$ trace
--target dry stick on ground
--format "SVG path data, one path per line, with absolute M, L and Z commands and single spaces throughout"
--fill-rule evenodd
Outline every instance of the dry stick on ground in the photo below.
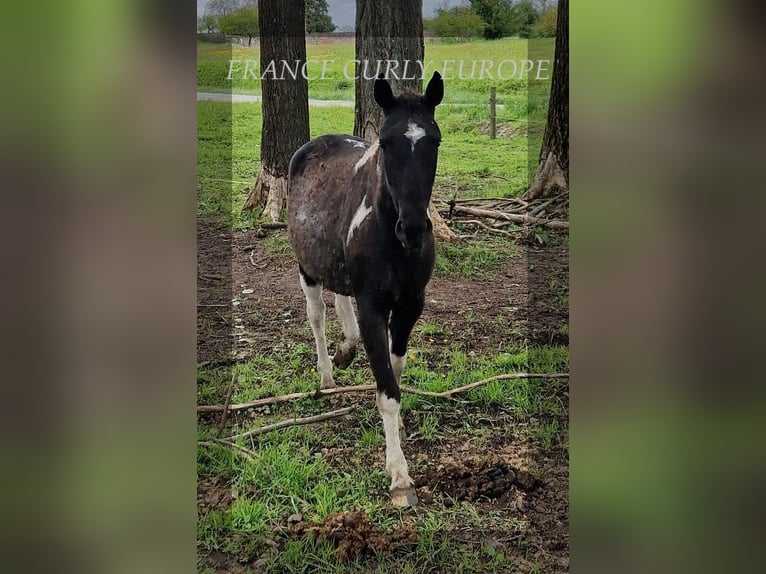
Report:
M 357 408 L 357 405 L 352 406 L 309 417 L 288 419 L 276 423 L 253 429 L 249 431 L 228 437 L 229 442 L 237 439 L 250 437 L 260 435 L 275 430 L 292 426 L 310 424 L 344 416 Z
M 219 439 L 221 436 L 230 411 L 229 406 L 233 389 L 237 381 L 238 377 L 236 371 L 232 377 L 226 393 L 224 409 L 221 418 L 216 435 Z
M 206 446 L 211 446 L 224 445 L 232 448 L 239 451 L 243 454 L 249 459 L 254 460 L 257 458 L 257 454 L 252 450 L 225 439 L 214 439 L 210 441 L 199 441 L 198 444 Z
M 263 398 L 244 403 L 228 405 L 228 409 L 232 411 L 244 410 L 314 396 L 325 396 L 339 394 L 364 392 L 377 390 L 376 385 L 358 385 L 360 386 L 339 387 L 312 392 L 294 393 L 287 395 Z M 401 391 L 417 395 L 441 398 L 448 398 L 453 395 L 473 389 L 497 380 L 540 378 L 544 379 L 559 378 L 569 378 L 569 373 L 538 374 L 534 373 L 509 373 L 495 376 L 475 382 L 465 386 L 438 393 L 422 390 L 406 386 L 401 387 Z M 197 413 L 208 413 L 219 412 L 226 409 L 226 405 L 202 405 L 197 407 Z
M 538 206 L 531 210 L 530 210 L 528 215 L 531 217 L 535 217 L 540 213 L 547 207 L 559 199 L 559 196 L 554 196 L 554 197 L 544 202 Z
M 511 232 L 493 228 L 478 220 L 465 220 L 460 222 L 461 225 L 471 224 L 475 225 L 491 233 L 495 234 L 509 237 L 513 237 L 513 234 Z
M 455 212 L 481 217 L 486 217 L 496 219 L 502 219 L 518 223 L 542 225 L 558 229 L 569 229 L 569 223 L 565 221 L 553 220 L 545 220 L 524 215 L 508 213 L 495 210 L 490 210 L 457 205 L 453 208 Z

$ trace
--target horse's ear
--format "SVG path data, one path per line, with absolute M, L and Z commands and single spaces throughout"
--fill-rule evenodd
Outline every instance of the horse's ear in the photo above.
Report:
M 375 100 L 382 109 L 387 112 L 389 110 L 395 105 L 396 101 L 390 85 L 383 74 L 380 74 L 378 78 L 375 80 L 374 87 L 374 94 Z
M 444 93 L 444 86 L 442 78 L 438 71 L 434 71 L 433 75 L 427 86 L 424 97 L 425 103 L 433 109 L 442 101 Z

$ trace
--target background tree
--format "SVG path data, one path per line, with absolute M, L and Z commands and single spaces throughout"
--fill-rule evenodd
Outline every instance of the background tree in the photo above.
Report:
M 210 34 L 215 32 L 217 29 L 217 19 L 214 15 L 206 14 L 198 18 L 198 22 L 197 31 Z
M 552 37 L 556 36 L 557 18 L 557 10 L 554 6 L 553 8 L 548 9 L 541 12 L 539 17 L 533 28 L 533 36 L 538 37 Z
M 262 96 L 262 114 L 261 167 L 257 179 L 246 200 L 242 210 L 250 210 L 265 203 L 262 216 L 273 221 L 279 220 L 287 194 L 287 174 L 289 161 L 292 155 L 298 148 L 309 140 L 308 87 L 307 81 L 299 69 L 295 78 L 288 72 L 283 73 L 282 62 L 289 63 L 293 70 L 296 63 L 303 65 L 306 61 L 305 24 L 305 0 L 284 0 L 278 3 L 271 0 L 259 0 L 260 26 L 260 61 Z M 277 74 L 267 73 L 270 64 Z
M 534 26 L 539 17 L 538 11 L 531 0 L 523 0 L 513 6 L 513 17 L 518 35 L 522 38 L 530 38 L 533 34 Z
M 355 49 L 358 79 L 355 83 L 355 96 L 356 100 L 354 134 L 370 141 L 377 139 L 382 119 L 382 112 L 374 100 L 373 81 L 379 72 L 385 72 L 385 65 L 378 71 L 376 63 L 391 60 L 397 61 L 400 78 L 406 61 L 409 61 L 407 76 L 413 79 L 401 79 L 389 78 L 395 94 L 407 90 L 422 91 L 420 67 L 415 63 L 424 59 L 422 0 L 391 0 L 384 2 L 377 0 L 356 0 L 356 36 Z M 429 209 L 436 237 L 445 240 L 456 239 L 431 202 Z
M 484 31 L 485 25 L 483 21 L 476 13 L 471 6 L 456 6 L 448 9 L 442 8 L 437 8 L 435 17 L 424 21 L 424 28 L 432 32 L 437 36 L 449 38 L 466 38 L 482 36 Z
M 233 12 L 223 16 L 218 19 L 218 27 L 221 32 L 229 36 L 248 36 L 248 46 L 250 46 L 253 37 L 259 35 L 259 16 L 256 8 L 252 6 L 247 5 L 239 8 Z
M 481 18 L 485 25 L 483 34 L 486 39 L 494 39 L 506 36 L 510 36 L 517 32 L 517 27 L 513 12 L 513 8 L 511 0 L 470 0 L 470 5 L 477 15 Z
M 336 28 L 328 11 L 328 7 L 327 0 L 306 0 L 306 32 L 311 33 L 326 33 L 333 32 Z
M 241 4 L 240 0 L 208 0 L 205 8 L 204 15 L 209 15 L 216 19 L 216 23 L 220 17 L 229 15 L 237 10 Z
M 555 48 L 555 58 L 546 126 L 537 170 L 530 187 L 523 196 L 524 199 L 533 199 L 560 192 L 568 192 L 569 187 L 568 90 L 568 0 L 559 1 Z

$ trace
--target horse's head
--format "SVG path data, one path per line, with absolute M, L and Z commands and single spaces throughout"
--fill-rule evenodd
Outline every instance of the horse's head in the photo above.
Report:
M 444 90 L 443 82 L 439 73 L 435 71 L 423 95 L 410 94 L 394 95 L 389 84 L 382 76 L 375 81 L 374 90 L 375 99 L 384 111 L 384 118 L 380 133 L 379 142 L 382 158 L 383 177 L 397 213 L 395 232 L 397 238 L 407 250 L 419 250 L 432 230 L 432 224 L 427 212 L 436 171 L 438 150 L 442 135 L 434 118 L 435 107 L 442 101 Z

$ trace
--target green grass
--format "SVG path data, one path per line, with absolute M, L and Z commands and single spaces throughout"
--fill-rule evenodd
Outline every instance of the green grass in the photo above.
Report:
M 552 59 L 554 39 L 538 39 L 530 41 L 516 38 L 506 38 L 490 41 L 475 39 L 464 42 L 447 43 L 427 40 L 425 47 L 426 78 L 436 69 L 444 74 L 452 88 L 445 96 L 445 104 L 487 102 L 490 86 L 496 86 L 499 104 L 512 103 L 517 93 L 526 93 L 527 78 L 513 73 L 513 64 L 504 64 L 500 76 L 497 71 L 502 62 L 513 61 L 518 65 L 525 60 Z M 261 86 L 258 69 L 260 58 L 259 47 L 231 46 L 198 42 L 197 47 L 197 87 L 201 91 L 261 94 Z M 347 64 L 355 59 L 353 42 L 307 45 L 307 73 L 310 99 L 354 100 L 354 64 Z M 481 61 L 491 62 L 491 66 L 482 71 Z M 256 62 L 246 71 L 247 61 Z M 232 61 L 231 80 L 227 79 Z M 464 61 L 461 69 L 459 61 Z
M 507 239 L 489 237 L 491 238 L 476 239 L 460 244 L 440 243 L 437 247 L 437 258 L 435 268 L 435 275 L 442 277 L 460 277 L 480 279 L 495 275 L 498 269 L 506 264 L 507 260 L 517 254 L 517 247 Z
M 313 427 L 295 427 L 240 441 L 255 453 L 253 461 L 223 446 L 201 447 L 198 452 L 198 476 L 225 476 L 237 496 L 229 507 L 202 512 L 198 521 L 198 549 L 201 556 L 217 550 L 246 563 L 265 556 L 267 572 L 316 571 L 311 568 L 324 568 L 331 572 L 420 572 L 432 569 L 454 572 L 505 572 L 514 567 L 514 558 L 480 545 L 456 544 L 452 533 L 457 529 L 516 536 L 523 545 L 526 526 L 498 513 L 480 513 L 470 502 L 446 506 L 436 503 L 406 514 L 387 507 L 387 483 L 382 464 L 383 435 L 377 411 L 369 396 L 353 414 L 349 425 L 331 422 Z M 442 424 L 441 417 L 455 409 L 449 402 L 405 393 L 401 405 L 412 436 L 434 443 L 470 439 L 480 448 L 492 433 L 502 430 L 490 423 L 499 411 L 517 422 L 529 422 L 530 438 L 547 450 L 564 446 L 567 429 L 566 411 L 560 399 L 566 387 L 566 380 L 522 379 L 496 382 L 469 392 L 463 397 L 472 407 L 464 413 L 462 425 Z M 441 391 L 494 375 L 534 369 L 543 372 L 567 370 L 567 350 L 556 346 L 531 349 L 508 348 L 494 356 L 471 356 L 456 346 L 443 351 L 435 365 L 427 364 L 420 349 L 410 349 L 403 383 L 425 390 Z M 419 532 L 415 547 L 393 552 L 339 563 L 329 542 L 292 538 L 279 532 L 289 514 L 300 513 L 307 520 L 319 522 L 332 512 L 364 510 L 378 527 L 387 532 L 409 521 Z M 239 382 L 235 402 L 268 395 L 312 390 L 315 383 L 314 356 L 308 345 L 294 344 L 278 353 L 262 353 L 235 367 Z M 327 410 L 323 400 L 306 399 L 294 403 L 266 407 L 235 422 L 233 432 L 287 418 Z M 224 369 L 203 371 L 200 402 L 220 402 L 225 394 L 229 373 Z M 328 461 L 321 453 L 324 448 L 351 448 L 346 456 Z M 216 427 L 200 425 L 199 439 L 207 439 Z M 368 367 L 356 367 L 366 381 L 372 380 Z M 436 334 L 438 324 L 430 323 L 423 330 Z M 268 540 L 278 541 L 280 552 L 273 552 Z
M 445 98 L 436 115 L 443 134 L 434 192 L 435 196 L 446 199 L 476 197 L 515 196 L 528 187 L 530 171 L 535 168 L 547 111 L 548 83 L 522 80 L 496 81 L 488 79 L 445 80 Z M 258 214 L 241 214 L 240 209 L 260 166 L 261 105 L 257 103 L 232 104 L 203 101 L 198 103 L 198 184 L 200 188 L 199 212 L 219 214 L 236 229 L 248 229 Z M 467 43 L 426 43 L 426 62 L 432 61 L 432 67 L 441 68 L 446 60 L 490 60 L 494 62 L 552 56 L 553 42 L 549 40 L 536 41 L 533 50 L 524 39 L 504 39 L 497 41 L 474 41 Z M 201 91 L 232 91 L 240 93 L 260 93 L 260 80 L 226 82 L 230 58 L 259 60 L 257 48 L 235 47 L 198 43 L 197 88 Z M 312 45 L 308 47 L 309 59 L 334 61 L 327 74 L 328 79 L 309 81 L 310 98 L 353 100 L 353 84 L 343 79 L 343 63 L 353 58 L 353 44 Z M 310 137 L 329 133 L 351 133 L 353 129 L 353 109 L 341 107 L 320 108 L 310 107 Z M 499 135 L 495 140 L 488 137 L 488 95 L 490 86 L 497 86 L 498 101 L 497 120 Z

